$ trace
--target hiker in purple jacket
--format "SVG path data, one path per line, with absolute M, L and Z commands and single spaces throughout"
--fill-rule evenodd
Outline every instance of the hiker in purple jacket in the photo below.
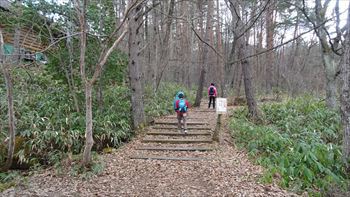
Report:
M 215 86 L 214 87 L 214 83 L 211 83 L 211 84 L 208 89 L 209 102 L 208 107 L 209 109 L 212 102 L 213 102 L 213 109 L 215 109 L 215 102 L 217 94 L 217 90 Z

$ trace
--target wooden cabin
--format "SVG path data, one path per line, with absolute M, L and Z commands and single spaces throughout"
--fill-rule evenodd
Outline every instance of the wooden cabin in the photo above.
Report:
M 11 3 L 7 0 L 0 0 L 0 9 L 9 11 L 10 9 Z
M 30 60 L 35 61 L 33 60 L 44 61 L 43 58 L 46 59 L 42 52 L 46 47 L 41 40 L 40 36 L 40 32 L 34 31 L 33 27 L 28 26 L 22 27 L 20 30 L 20 37 L 19 41 L 20 47 L 20 57 L 21 59 Z M 4 31 L 3 33 L 5 48 L 5 55 L 6 53 L 10 55 L 14 50 L 14 39 L 15 35 L 14 30 L 7 27 L 3 24 L 2 25 L 0 21 L 0 27 L 2 27 Z M 11 10 L 11 3 L 7 0 L 0 0 L 0 12 L 10 12 Z

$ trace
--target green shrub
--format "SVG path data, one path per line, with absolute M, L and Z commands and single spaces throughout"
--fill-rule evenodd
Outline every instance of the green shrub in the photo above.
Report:
M 22 183 L 22 184 L 26 182 L 25 176 L 24 178 L 19 172 L 15 171 L 9 171 L 7 172 L 0 172 L 0 192 L 4 192 L 3 191 L 10 188 L 14 186 L 18 183 Z
M 15 104 L 17 136 L 24 140 L 20 147 L 16 147 L 15 157 L 15 162 L 32 165 L 43 164 L 53 165 L 61 160 L 61 157 L 65 157 L 66 153 L 78 154 L 82 151 L 85 141 L 85 116 L 84 93 L 82 88 L 76 91 L 81 112 L 76 112 L 73 100 L 68 88 L 64 81 L 52 76 L 49 72 L 36 69 L 35 70 L 16 68 L 13 73 L 14 79 L 14 100 Z M 93 122 L 94 126 L 93 131 L 94 142 L 93 150 L 97 151 L 101 151 L 106 147 L 118 147 L 123 142 L 129 139 L 133 132 L 131 132 L 131 114 L 130 93 L 127 87 L 114 85 L 113 83 L 107 83 L 103 88 L 103 107 L 100 108 L 95 96 L 93 102 Z M 177 91 L 181 90 L 185 91 L 187 98 L 190 102 L 194 100 L 194 93 L 178 85 L 170 84 L 162 84 L 156 94 L 151 88 L 146 88 L 145 101 L 145 108 L 146 116 L 153 117 L 173 113 L 173 98 Z M 7 109 L 6 90 L 3 84 L 0 88 L 0 118 L 3 123 L 7 122 Z M 4 162 L 6 158 L 6 146 L 0 146 L 0 164 Z M 0 140 L 4 140 L 7 137 L 6 132 L 1 132 Z M 4 124 L 3 130 L 7 130 L 7 124 Z M 94 90 L 93 95 L 97 95 Z
M 65 152 L 80 153 L 84 145 L 85 123 L 85 112 L 83 90 L 77 91 L 81 113 L 76 112 L 73 105 L 73 101 L 66 84 L 59 80 L 55 79 L 49 74 L 42 71 L 32 70 L 16 69 L 14 72 L 15 85 L 14 89 L 17 135 L 24 137 L 26 142 L 16 154 L 17 161 L 33 164 L 38 162 L 52 165 L 51 161 L 58 161 L 49 157 L 57 157 L 57 151 Z M 130 121 L 131 123 L 130 111 L 129 90 L 125 87 L 110 85 L 103 88 L 104 104 L 106 107 L 102 110 L 98 109 L 96 101 L 93 104 L 94 139 L 95 143 L 93 149 L 100 150 L 107 146 L 117 147 L 131 136 Z M 0 114 L 2 122 L 7 122 L 7 118 L 6 91 L 3 85 L 0 89 Z M 3 154 L 0 158 L 2 163 L 6 158 Z M 0 140 L 4 139 L 7 135 L 1 134 Z M 5 123 L 4 130 L 7 130 Z
M 265 125 L 257 125 L 248 121 L 246 117 L 247 113 L 247 109 L 242 109 L 235 111 L 234 116 L 230 123 L 233 138 L 239 146 L 247 149 L 250 155 L 254 156 L 258 164 L 268 167 L 268 171 L 262 180 L 268 181 L 272 181 L 272 176 L 277 173 L 281 176 L 280 185 L 289 188 L 294 191 L 308 191 L 315 192 L 320 189 L 327 190 L 333 185 L 345 186 L 349 179 L 344 170 L 341 150 L 340 119 L 339 115 L 335 112 L 328 110 L 323 102 L 308 97 L 304 97 L 282 103 L 272 104 L 265 104 L 261 108 L 264 113 Z

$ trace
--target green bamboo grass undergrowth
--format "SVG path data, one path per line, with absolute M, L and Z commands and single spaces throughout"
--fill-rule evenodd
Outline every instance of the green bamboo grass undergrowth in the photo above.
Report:
M 77 86 L 76 92 L 81 112 L 76 112 L 73 100 L 67 85 L 63 80 L 55 78 L 52 73 L 38 69 L 27 69 L 17 68 L 13 70 L 14 84 L 14 97 L 16 117 L 16 126 L 17 130 L 14 168 L 26 168 L 39 165 L 46 165 L 50 166 L 54 165 L 58 162 L 62 161 L 62 157 L 66 157 L 68 153 L 72 155 L 80 154 L 85 142 L 84 138 L 85 130 L 85 110 L 84 105 L 85 101 L 83 88 Z M 107 83 L 103 88 L 103 102 L 102 109 L 95 95 L 93 102 L 94 145 L 93 150 L 99 152 L 108 147 L 117 148 L 130 139 L 134 133 L 131 128 L 131 115 L 130 92 L 126 86 L 111 83 Z M 172 103 L 174 96 L 178 90 L 184 90 L 189 98 L 193 97 L 190 91 L 180 86 L 168 83 L 163 83 L 157 93 L 147 88 L 145 92 L 145 111 L 147 117 L 151 117 L 163 115 L 169 113 L 174 113 L 172 109 Z M 7 119 L 6 90 L 3 82 L 0 88 L 0 119 L 3 131 L 7 131 Z M 6 159 L 7 146 L 4 144 L 0 146 L 0 166 Z M 6 139 L 6 132 L 0 132 L 0 142 Z M 97 94 L 97 87 L 95 87 L 93 95 Z
M 349 182 L 349 176 L 345 173 L 342 159 L 341 146 L 342 135 L 340 129 L 340 117 L 338 113 L 327 109 L 325 103 L 310 97 L 303 97 L 292 100 L 289 100 L 282 103 L 265 104 L 260 107 L 263 113 L 264 124 L 254 124 L 247 119 L 247 110 L 243 108 L 235 111 L 230 121 L 230 127 L 232 131 L 232 136 L 234 140 L 241 148 L 245 148 L 255 161 L 268 169 L 262 178 L 263 182 L 271 183 L 276 177 L 280 177 L 278 181 L 280 186 L 287 188 L 295 192 L 301 192 L 306 191 L 313 195 L 321 195 L 322 192 L 327 192 L 335 186 L 340 188 L 345 189 Z

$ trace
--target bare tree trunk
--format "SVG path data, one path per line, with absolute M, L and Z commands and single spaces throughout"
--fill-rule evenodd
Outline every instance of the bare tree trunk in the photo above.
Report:
M 230 9 L 232 16 L 234 11 L 237 16 L 237 23 L 236 21 L 238 31 L 234 32 L 239 35 L 242 34 L 242 36 L 237 40 L 238 52 L 238 57 L 241 61 L 242 72 L 243 76 L 245 93 L 248 107 L 249 115 L 250 118 L 255 121 L 260 119 L 259 112 L 254 96 L 254 92 L 252 84 L 251 68 L 248 59 L 243 59 L 243 58 L 248 56 L 248 48 L 249 42 L 250 28 L 246 29 L 245 32 L 240 32 L 246 28 L 247 28 L 245 24 L 243 23 L 249 20 L 247 19 L 243 22 L 242 16 L 237 15 L 241 12 L 236 10 L 240 10 L 245 11 L 243 3 L 242 3 L 239 8 L 239 4 L 234 7 L 234 5 L 231 0 Z M 244 15 L 244 13 L 241 14 Z
M 259 120 L 259 115 L 257 105 L 254 96 L 252 83 L 251 68 L 250 64 L 248 60 L 249 59 L 245 59 L 241 61 L 242 71 L 243 76 L 244 80 L 244 86 L 247 103 L 248 106 L 249 116 L 252 120 Z M 242 40 L 240 40 L 239 47 L 239 58 L 242 59 L 242 58 L 247 56 L 246 52 L 247 50 L 248 43 L 245 44 Z
M 219 85 L 220 94 L 219 94 L 222 98 L 224 95 L 224 87 L 225 89 L 224 80 L 224 63 L 222 59 L 218 55 L 217 58 L 217 72 L 216 79 L 220 80 Z M 217 22 L 216 30 L 217 42 L 217 48 L 219 53 L 222 54 L 223 54 L 222 38 L 220 22 L 221 22 L 220 14 L 219 9 L 220 11 L 220 5 L 219 0 L 216 1 L 216 6 Z
M 85 136 L 85 145 L 83 155 L 82 163 L 84 166 L 88 166 L 90 164 L 91 160 L 91 149 L 93 145 L 93 141 L 92 130 L 93 129 L 92 122 L 92 84 L 90 84 L 86 77 L 85 68 L 86 67 L 85 62 L 87 35 L 86 19 L 85 18 L 87 4 L 87 0 L 84 0 L 81 6 L 79 2 L 75 2 L 80 24 L 80 28 L 81 32 L 80 37 L 80 71 L 81 77 L 85 87 L 85 106 L 86 114 L 85 123 L 86 127 Z
M 14 39 L 14 49 L 13 53 L 12 60 L 11 64 L 15 65 L 19 64 L 21 55 L 20 54 L 20 36 L 21 32 L 20 27 L 16 26 L 15 28 Z
M 206 79 L 208 79 L 204 82 L 207 84 L 212 83 L 218 84 L 215 86 L 219 87 L 220 83 L 218 82 L 219 78 L 216 76 L 219 70 L 217 69 L 215 58 L 216 54 L 214 54 L 214 51 L 210 49 L 207 53 L 207 65 L 206 67 L 208 75 L 206 75 Z M 208 6 L 207 21 L 206 23 L 207 27 L 206 29 L 208 32 L 207 44 L 208 42 L 210 46 L 214 46 L 214 30 L 213 32 L 214 26 L 213 20 L 214 10 L 214 1 L 208 1 Z
M 11 69 L 10 65 L 5 62 L 5 55 L 3 51 L 4 44 L 3 35 L 1 27 L 0 28 L 0 62 L 6 85 L 7 94 L 8 116 L 8 123 L 9 127 L 8 134 L 8 150 L 6 162 L 3 170 L 7 171 L 11 167 L 13 160 L 15 145 L 15 135 L 16 131 L 15 124 L 15 116 L 14 112 L 13 95 L 13 85 L 11 75 Z M 19 57 L 17 56 L 19 55 L 15 54 L 13 55 Z
M 116 47 L 122 40 L 127 32 L 126 27 L 123 32 L 117 37 L 118 29 L 114 29 L 113 33 L 105 40 L 109 41 L 113 41 L 113 44 L 110 46 L 104 43 L 100 53 L 100 56 L 94 70 L 93 75 L 90 80 L 88 79 L 85 71 L 86 67 L 86 63 L 85 59 L 86 55 L 87 33 L 86 11 L 88 0 L 79 1 L 74 1 L 74 6 L 76 10 L 77 16 L 79 20 L 80 30 L 81 31 L 80 36 L 80 73 L 82 81 L 85 86 L 85 97 L 86 119 L 85 144 L 83 156 L 82 163 L 85 167 L 91 163 L 91 149 L 94 143 L 93 138 L 93 127 L 92 104 L 92 89 L 94 84 L 100 77 L 104 66 L 108 58 Z M 126 15 L 130 10 L 137 1 L 132 1 L 125 13 Z M 123 20 L 122 25 L 124 24 L 126 20 Z M 135 32 L 139 30 L 134 29 Z
M 205 78 L 208 66 L 208 47 L 206 44 L 204 47 L 203 45 L 203 50 L 202 57 L 203 63 L 201 67 L 200 75 L 198 83 L 198 88 L 196 94 L 195 102 L 194 105 L 195 107 L 199 107 L 203 94 L 203 89 L 205 81 Z M 211 25 L 210 18 L 211 20 L 211 15 L 213 7 L 211 6 L 213 6 L 211 1 L 208 1 L 208 12 L 206 22 L 205 34 L 204 39 L 206 43 L 210 43 L 210 38 L 209 38 L 211 31 L 210 29 L 212 28 Z M 200 9 L 201 11 L 201 7 L 199 7 Z
M 93 122 L 92 109 L 92 85 L 90 82 L 86 82 L 85 85 L 85 98 L 86 118 L 86 130 L 85 137 L 86 137 L 84 150 L 83 155 L 83 161 L 82 161 L 84 165 L 88 165 L 91 161 L 91 150 L 94 142 L 93 137 L 93 132 L 92 134 L 93 129 L 93 125 L 92 120 Z
M 143 101 L 143 94 L 141 82 L 141 65 L 142 65 L 140 53 L 139 52 L 142 47 L 141 45 L 142 37 L 141 27 L 143 18 L 142 17 L 142 3 L 133 10 L 131 15 L 129 18 L 129 70 L 128 68 L 129 74 L 129 81 L 131 93 L 131 98 L 133 127 L 136 128 L 140 126 L 141 124 L 145 122 L 144 108 Z M 131 0 L 132 4 L 138 0 Z
M 68 25 L 67 30 L 67 38 L 66 45 L 68 50 L 69 60 L 68 67 L 65 69 L 66 77 L 71 95 L 73 99 L 74 105 L 78 114 L 80 111 L 80 109 L 78 101 L 75 90 L 76 89 L 74 81 L 73 72 L 73 44 L 71 36 L 72 32 L 72 23 L 71 21 L 67 21 Z
M 336 78 L 336 74 L 339 64 L 332 56 L 330 51 L 328 52 L 324 51 L 322 54 L 322 58 L 324 66 L 325 66 L 326 82 L 326 98 L 327 106 L 331 109 L 336 109 L 337 105 L 337 89 Z
M 243 75 L 244 75 L 243 73 L 242 66 L 242 62 L 240 62 L 236 64 L 235 74 L 236 74 L 235 80 L 233 86 L 234 84 L 234 93 L 236 97 L 240 97 L 241 88 L 243 79 L 244 78 Z
M 164 48 L 161 50 L 160 61 L 160 72 L 156 81 L 156 90 L 158 90 L 163 74 L 168 64 L 169 58 L 169 54 L 170 48 L 169 44 L 171 32 L 171 27 L 173 20 L 172 16 L 173 16 L 175 5 L 175 0 L 170 0 L 170 2 L 166 21 L 165 34 L 163 39 L 162 44 Z
M 234 11 L 236 6 L 238 10 L 238 2 L 239 1 L 226 0 L 225 1 L 229 6 L 231 14 L 232 19 L 231 26 L 230 30 L 228 30 L 227 34 L 230 35 L 232 30 L 233 37 L 232 45 L 228 56 L 228 60 L 225 65 L 225 72 L 226 74 L 225 79 L 227 86 L 228 84 L 231 89 L 236 89 L 235 86 L 237 86 L 237 81 L 238 83 L 240 76 L 241 78 L 240 72 L 241 68 L 240 63 L 231 63 L 234 62 L 237 58 L 237 44 L 238 34 L 237 29 L 239 29 L 236 22 L 239 20 L 239 15 L 238 17 L 239 10 Z
M 199 40 L 198 41 L 198 56 L 197 54 L 198 60 L 198 64 L 199 76 L 197 84 L 198 84 L 194 106 L 195 107 L 201 106 L 200 105 L 200 103 L 202 98 L 203 90 L 203 86 L 205 78 L 205 74 L 204 65 L 205 64 L 204 59 L 204 51 L 205 47 L 203 43 Z M 199 17 L 198 22 L 200 30 L 200 36 L 203 37 L 204 35 L 204 21 L 203 23 L 204 18 L 202 2 L 202 0 L 197 0 L 197 6 L 200 13 L 199 12 Z
M 298 39 L 297 39 L 293 41 L 292 46 L 292 50 L 294 50 L 294 55 L 292 55 L 291 60 L 290 67 L 293 68 L 295 64 L 297 64 L 299 63 L 295 61 L 297 60 L 299 53 L 299 43 Z M 297 14 L 297 17 L 294 30 L 293 37 L 296 38 L 297 36 L 299 25 L 299 17 Z
M 318 37 L 321 43 L 322 49 L 322 59 L 324 66 L 326 78 L 326 98 L 327 106 L 331 109 L 336 109 L 337 103 L 337 93 L 336 74 L 339 64 L 340 63 L 335 60 L 334 55 L 330 45 L 329 47 L 327 38 L 327 34 L 324 23 L 318 31 Z M 323 23 L 325 19 L 324 13 L 325 13 L 327 9 L 327 5 L 321 5 L 321 0 L 316 0 L 315 3 L 316 16 L 317 20 L 317 24 L 319 25 Z
M 151 68 L 151 76 L 152 86 L 155 91 L 157 86 L 158 70 L 158 59 L 159 59 L 158 55 L 159 47 L 158 49 L 159 43 L 158 35 L 159 31 L 158 18 L 158 14 L 157 9 L 153 9 L 153 14 L 152 18 L 153 26 L 152 43 L 151 43 L 153 62 Z M 155 6 L 156 4 L 156 0 L 152 0 L 152 6 Z
M 98 84 L 96 94 L 98 106 L 98 108 L 101 112 L 103 109 L 103 102 L 104 104 L 103 97 L 103 73 L 104 69 L 102 68 L 100 79 L 98 82 Z M 103 30 L 105 27 L 103 18 L 105 17 L 105 13 L 104 12 L 105 8 L 101 2 L 103 0 L 100 0 L 100 4 L 99 25 L 98 34 L 102 36 Z M 120 23 L 119 22 L 118 18 L 117 20 L 116 18 L 116 24 Z M 102 40 L 100 36 L 98 38 L 100 42 Z
M 14 49 L 12 59 L 11 57 L 12 61 L 11 64 L 16 65 L 20 63 L 21 55 L 20 44 L 21 28 L 18 22 L 15 26 L 14 33 L 14 39 L 13 43 Z M 16 15 L 20 17 L 22 14 L 22 0 L 15 0 L 16 7 L 15 11 Z
M 328 40 L 327 35 L 328 33 L 325 24 L 325 14 L 327 10 L 330 1 L 326 1 L 322 6 L 321 0 L 315 0 L 315 12 L 316 22 L 310 18 L 305 10 L 305 0 L 303 0 L 303 4 L 304 8 L 302 9 L 303 13 L 306 17 L 312 24 L 315 32 L 319 40 L 322 50 L 322 54 L 321 52 L 323 62 L 326 79 L 326 102 L 328 107 L 335 110 L 337 105 L 337 94 L 336 75 L 339 63 L 335 58 L 335 53 L 333 53 L 332 48 L 329 43 L 333 40 Z M 333 46 L 335 46 L 338 41 L 334 41 Z
M 116 11 L 114 13 L 115 23 L 115 27 L 118 27 L 119 23 L 119 18 L 120 20 L 119 14 L 120 12 L 119 7 L 120 9 L 120 4 L 119 0 L 113 0 L 112 3 L 114 9 L 112 9 Z
M 344 50 L 342 62 L 341 67 L 341 80 L 342 84 L 341 89 L 341 96 L 340 101 L 341 107 L 340 105 L 343 134 L 343 157 L 346 167 L 347 172 L 350 172 L 350 32 L 350 3 L 348 8 L 347 29 L 346 27 L 347 31 L 348 32 L 345 37 L 344 46 Z
M 9 68 L 8 67 L 3 69 L 4 76 L 6 84 L 7 93 L 8 111 L 8 115 L 9 129 L 8 133 L 9 139 L 8 148 L 7 161 L 6 159 L 5 169 L 9 169 L 11 167 L 13 159 L 15 144 L 15 117 L 14 113 L 13 96 L 13 86 L 11 74 L 10 72 L 11 72 Z
M 2 29 L 0 26 L 0 66 L 1 72 L 2 72 L 4 65 L 5 61 L 4 46 L 4 42 Z M 0 123 L 0 131 L 3 131 L 3 125 L 1 120 Z
M 274 11 L 274 1 L 272 0 L 268 6 L 266 14 L 266 35 L 267 49 L 272 49 L 274 45 L 274 19 L 273 15 Z M 275 80 L 274 63 L 274 51 L 271 51 L 266 54 L 267 57 L 266 74 L 265 80 L 266 78 L 266 92 L 267 94 L 271 94 L 272 90 L 272 88 L 275 84 Z
M 266 67 L 265 63 L 263 63 L 264 58 L 263 57 L 265 56 L 259 55 L 257 57 L 257 62 L 258 72 L 259 74 L 258 81 L 262 82 L 260 86 L 261 90 L 264 90 L 265 86 L 264 81 L 266 73 Z M 258 41 L 257 47 L 257 51 L 258 53 L 262 51 L 263 49 L 263 34 L 264 20 L 260 19 L 259 29 L 257 37 Z

